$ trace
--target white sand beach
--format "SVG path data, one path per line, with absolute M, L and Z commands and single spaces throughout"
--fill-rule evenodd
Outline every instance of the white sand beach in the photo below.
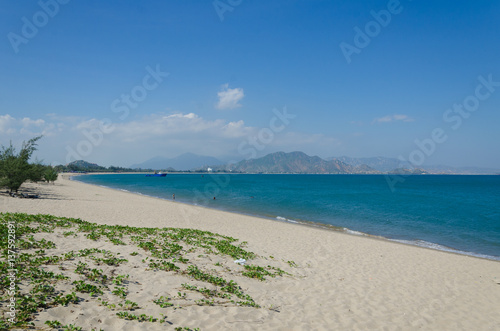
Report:
M 194 304 L 182 309 L 169 311 L 167 315 L 174 326 L 197 328 L 201 330 L 500 330 L 500 262 L 410 246 L 382 240 L 193 206 L 86 184 L 69 180 L 67 175 L 60 175 L 55 184 L 24 184 L 41 195 L 40 199 L 21 199 L 0 195 L 0 212 L 40 213 L 81 219 L 92 223 L 146 227 L 175 227 L 200 229 L 233 237 L 248 242 L 247 249 L 257 254 L 259 263 L 273 263 L 291 274 L 261 281 L 235 275 L 238 283 L 262 308 L 227 306 L 201 306 Z M 115 312 L 89 301 L 48 309 L 38 314 L 35 324 L 43 328 L 45 320 L 57 319 L 64 324 L 75 324 L 86 330 L 141 330 L 170 329 L 164 324 L 128 321 L 116 317 Z M 178 275 L 166 272 L 146 272 L 134 266 L 134 261 L 131 257 L 128 264 L 121 265 L 117 273 L 128 273 L 135 282 L 130 291 L 130 299 L 141 303 L 152 297 L 177 293 L 181 280 Z M 58 252 L 94 247 L 120 251 L 122 255 L 129 256 L 132 251 L 128 246 L 117 246 L 105 241 L 94 242 L 83 237 L 73 240 L 56 233 L 39 234 L 56 243 Z M 217 256 L 212 260 L 234 268 L 234 261 Z M 151 307 L 151 314 L 159 313 Z

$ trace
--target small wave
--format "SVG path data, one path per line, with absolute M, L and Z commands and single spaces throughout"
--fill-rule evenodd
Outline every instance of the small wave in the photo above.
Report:
M 377 235 L 373 235 L 349 229 L 344 227 L 321 223 L 303 220 L 298 221 L 280 216 L 275 216 L 272 214 L 260 214 L 257 210 L 253 213 L 247 213 L 250 215 L 260 217 L 264 217 L 288 223 L 296 224 L 300 224 L 332 230 L 363 237 L 374 237 L 404 244 L 421 247 L 463 255 L 487 259 L 491 260 L 500 261 L 500 256 L 495 256 L 459 250 L 448 247 L 438 244 L 421 240 L 414 240 L 392 239 Z M 168 197 L 156 196 L 151 195 L 119 188 L 87 182 L 84 180 L 84 176 L 71 176 L 70 179 L 92 185 L 95 185 L 111 189 L 117 189 L 122 191 L 145 196 L 149 196 L 167 200 L 171 200 Z M 207 204 L 193 202 L 189 204 L 201 207 L 207 207 Z M 228 211 L 246 214 L 245 212 L 232 210 L 232 208 L 228 208 Z M 225 210 L 220 206 L 218 206 L 220 210 Z
M 449 247 L 434 243 L 421 240 L 410 240 L 392 239 L 388 239 L 391 241 L 400 243 L 405 244 L 421 247 L 442 251 L 448 252 L 481 258 L 500 261 L 500 257 L 487 255 L 454 249 Z
M 279 216 L 277 216 L 276 219 L 282 221 L 286 222 L 299 224 L 299 222 L 289 219 Z
M 357 231 L 351 230 L 347 228 L 343 228 L 343 231 L 348 234 L 361 236 L 365 236 L 367 234 Z

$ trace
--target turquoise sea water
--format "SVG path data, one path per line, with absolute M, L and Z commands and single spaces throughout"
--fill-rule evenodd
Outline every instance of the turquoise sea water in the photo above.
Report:
M 384 175 L 252 175 L 234 174 L 230 175 L 170 174 L 165 177 L 147 177 L 143 174 L 80 175 L 74 179 L 84 182 L 171 200 L 174 193 L 176 201 L 292 222 L 313 222 L 337 227 L 344 231 L 356 234 L 370 234 L 401 242 L 500 260 L 500 176 L 408 176 L 391 191 Z

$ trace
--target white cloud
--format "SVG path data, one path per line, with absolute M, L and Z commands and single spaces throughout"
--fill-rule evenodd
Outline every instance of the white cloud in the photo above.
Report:
M 0 115 L 0 134 L 13 134 L 15 131 L 14 124 L 16 121 L 13 117 L 8 114 L 4 115 Z
M 207 119 L 195 113 L 178 113 L 169 114 L 153 114 L 132 121 L 111 123 L 113 129 L 106 132 L 102 131 L 103 122 L 97 119 L 51 116 L 46 116 L 42 119 L 24 118 L 15 118 L 9 115 L 0 115 L 0 136 L 2 143 L 11 139 L 15 146 L 41 133 L 45 136 L 39 143 L 39 149 L 36 156 L 48 163 L 65 163 L 70 150 L 79 152 L 84 151 L 78 158 L 107 166 L 112 165 L 128 166 L 134 163 L 138 163 L 155 156 L 173 156 L 188 152 L 228 159 L 241 160 L 249 155 L 242 155 L 238 148 L 244 142 L 249 149 L 255 143 L 258 157 L 279 150 L 288 151 L 301 150 L 310 154 L 318 154 L 340 145 L 339 141 L 329 136 L 303 133 L 286 130 L 275 133 L 269 144 L 259 140 L 265 127 L 250 127 L 242 120 L 229 121 L 225 119 Z
M 216 105 L 216 109 L 234 109 L 242 106 L 238 103 L 244 98 L 244 92 L 242 88 L 236 88 L 232 89 L 228 87 L 228 84 L 224 84 L 221 90 L 217 94 L 219 99 Z
M 42 160 L 48 164 L 55 160 L 59 159 L 63 147 L 70 135 L 64 133 L 66 126 L 64 123 L 39 118 L 35 119 L 27 117 L 21 118 L 16 118 L 8 114 L 5 115 L 0 115 L 0 145 L 7 146 L 10 142 L 18 151 L 24 140 L 24 142 L 38 135 L 43 135 L 43 139 L 38 142 L 38 150 L 33 157 L 33 160 L 36 159 Z
M 237 138 L 246 135 L 252 128 L 245 126 L 244 121 L 229 122 L 223 119 L 207 120 L 193 113 L 184 114 L 182 113 L 167 115 L 152 115 L 138 120 L 125 123 L 116 124 L 116 137 L 128 142 L 145 141 L 151 139 L 161 139 L 186 137 L 186 140 L 193 139 L 199 139 L 201 140 L 211 138 Z
M 48 136 L 52 135 L 55 128 L 56 124 L 52 123 L 48 123 L 42 119 L 33 119 L 26 117 L 17 119 L 8 114 L 4 115 L 0 115 L 0 135 L 7 135 L 12 136 L 16 135 L 27 136 L 43 135 Z
M 39 119 L 33 120 L 29 118 L 26 117 L 20 120 L 21 124 L 22 122 L 23 127 L 31 127 L 29 126 L 42 127 L 45 123 L 46 122 L 42 119 Z
M 406 115 L 399 114 L 395 114 L 393 115 L 389 115 L 379 118 L 374 119 L 372 122 L 372 124 L 379 123 L 384 123 L 396 121 L 408 122 L 412 122 L 415 120 L 414 119 Z
M 103 135 L 102 143 L 92 148 L 92 155 L 86 158 L 97 163 L 126 165 L 140 162 L 155 156 L 175 156 L 186 152 L 240 160 L 249 155 L 242 155 L 238 148 L 243 142 L 248 149 L 255 144 L 258 157 L 279 150 L 289 151 L 300 150 L 316 154 L 340 145 L 340 141 L 331 137 L 320 134 L 311 134 L 289 131 L 275 133 L 269 143 L 265 143 L 259 140 L 264 128 L 248 126 L 243 120 L 231 121 L 223 119 L 206 119 L 195 113 L 179 113 L 170 114 L 154 114 L 133 121 L 122 123 L 113 123 L 114 129 L 111 133 Z M 79 126 L 79 130 L 84 129 L 90 130 L 98 128 L 98 120 L 92 119 L 82 122 Z M 73 132 L 71 147 L 75 149 L 78 142 Z M 80 135 L 80 139 L 85 137 Z

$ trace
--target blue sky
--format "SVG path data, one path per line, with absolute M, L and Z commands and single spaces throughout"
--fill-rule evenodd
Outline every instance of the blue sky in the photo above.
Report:
M 276 151 L 303 151 L 310 155 L 366 157 L 376 156 L 399 157 L 420 164 L 441 164 L 500 168 L 500 66 L 500 1 L 260 1 L 238 0 L 202 1 L 81 1 L 71 0 L 13 1 L 0 0 L 0 142 L 19 144 L 37 134 L 44 134 L 36 156 L 48 163 L 61 163 L 78 158 L 105 165 L 128 166 L 156 156 L 174 157 L 185 152 L 214 156 L 226 160 L 237 160 Z M 455 105 L 467 108 L 459 113 Z

